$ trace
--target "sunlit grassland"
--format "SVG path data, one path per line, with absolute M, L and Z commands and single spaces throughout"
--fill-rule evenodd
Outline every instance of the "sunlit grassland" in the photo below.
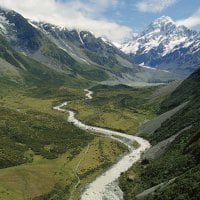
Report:
M 155 92 L 156 87 L 144 88 L 140 89 L 123 86 L 119 86 L 109 87 L 99 86 L 92 88 L 95 97 L 91 100 L 85 100 L 85 95 L 82 89 L 74 89 L 64 86 L 57 89 L 56 93 L 43 93 L 42 89 L 38 88 L 30 88 L 21 90 L 13 87 L 0 89 L 4 92 L 0 96 L 0 109 L 3 116 L 0 117 L 0 126 L 3 128 L 1 134 L 5 141 L 0 142 L 1 147 L 0 152 L 3 160 L 9 161 L 7 169 L 3 162 L 0 171 L 0 200 L 23 199 L 32 199 L 34 198 L 38 200 L 49 199 L 55 196 L 60 200 L 72 198 L 77 199 L 85 185 L 93 180 L 120 157 L 127 149 L 121 144 L 108 138 L 95 136 L 76 128 L 71 124 L 67 123 L 67 113 L 60 112 L 53 110 L 53 106 L 65 101 L 69 102 L 68 108 L 74 109 L 78 112 L 78 116 L 84 123 L 121 130 L 131 134 L 136 133 L 140 123 L 153 117 L 157 110 L 155 103 L 150 103 L 149 96 Z M 80 184 L 76 185 L 78 181 L 77 174 L 80 179 Z
M 63 95 L 58 97 L 53 96 L 51 97 L 46 98 L 42 97 L 36 97 L 29 95 L 29 93 L 30 89 L 26 91 L 19 90 L 13 89 L 11 88 L 5 91 L 4 91 L 3 95 L 0 95 L 0 105 L 4 107 L 9 107 L 7 108 L 15 109 L 22 112 L 27 112 L 25 111 L 32 110 L 37 111 L 53 115 L 60 116 L 67 115 L 65 114 L 60 112 L 56 112 L 53 110 L 53 106 L 58 105 L 59 102 L 83 98 L 84 94 L 85 93 L 81 90 L 74 89 L 63 87 L 59 89 L 63 92 Z
M 158 105 L 160 100 L 152 102 L 151 95 L 162 86 L 156 87 L 135 88 L 124 86 L 118 85 L 120 86 L 98 86 L 91 89 L 94 91 L 94 99 L 89 101 L 83 100 L 79 100 L 71 102 L 67 106 L 68 108 L 76 110 L 78 114 L 77 117 L 81 120 L 88 124 L 114 129 L 131 134 L 135 134 L 138 130 L 139 125 L 145 121 L 150 119 L 156 115 Z
M 21 166 L 12 167 L 0 170 L 0 199 L 4 200 L 17 199 L 15 200 L 27 199 L 31 199 L 37 196 L 50 192 L 57 183 L 66 193 L 66 200 L 70 193 L 69 191 L 74 191 L 73 196 L 78 196 L 80 188 L 84 185 L 92 180 L 114 161 L 125 149 L 122 145 L 120 145 L 108 138 L 100 138 L 96 137 L 93 141 L 88 144 L 90 148 L 85 147 L 81 152 L 72 159 L 69 159 L 69 155 L 67 153 L 60 156 L 56 159 L 51 160 L 45 159 L 40 156 L 34 156 L 34 160 L 33 163 L 20 165 Z M 81 160 L 80 165 L 78 168 L 77 173 L 81 180 L 80 186 L 76 190 L 74 187 L 78 180 L 77 179 L 74 171 L 80 160 Z M 85 154 L 87 148 L 89 149 Z
M 83 131 L 79 130 L 66 122 L 67 114 L 53 110 L 52 107 L 63 101 L 84 98 L 84 92 L 68 88 L 63 88 L 67 93 L 61 97 L 41 98 L 27 96 L 27 91 L 13 90 L 5 91 L 4 95 L 0 98 L 0 108 L 5 116 L 1 117 L 0 124 L 3 129 L 8 128 L 8 138 L 1 144 L 0 155 L 8 155 L 3 152 L 9 150 L 10 159 L 14 159 L 17 151 L 8 149 L 13 146 L 16 148 L 20 147 L 24 151 L 24 157 L 29 161 L 23 164 L 0 169 L 0 200 L 17 200 L 38 198 L 43 199 L 47 195 L 51 196 L 51 192 L 58 186 L 64 195 L 58 199 L 67 199 L 71 196 L 72 198 L 77 199 L 83 187 L 94 179 L 119 158 L 126 150 L 124 146 L 108 138 L 95 136 Z M 41 150 L 36 153 L 29 147 L 29 140 L 27 143 L 19 142 L 24 137 L 26 142 L 26 136 L 35 142 L 30 134 L 34 133 L 33 137 L 37 136 L 38 140 L 34 144 L 30 144 L 37 147 L 34 148 Z M 65 149 L 65 142 L 70 142 L 70 136 L 74 144 L 69 145 L 70 150 L 63 153 L 56 153 L 57 150 L 62 151 L 61 147 Z M 58 155 L 57 158 L 49 158 L 49 153 L 53 150 L 56 154 L 54 156 Z M 36 125 L 35 133 L 28 129 L 30 125 Z M 55 144 L 53 135 L 63 138 Z M 6 122 L 12 122 L 11 127 L 4 126 L 5 119 L 9 120 Z M 77 175 L 80 176 L 80 183 L 77 188 L 73 187 L 78 183 Z M 74 141 L 73 133 L 81 135 Z M 3 131 L 1 137 L 6 137 L 6 131 Z M 77 174 L 74 171 L 79 162 L 81 162 L 77 169 Z M 44 132 L 37 132 L 39 126 Z M 64 133 L 55 132 L 57 129 Z M 45 156 L 40 156 L 41 151 Z M 22 157 L 23 159 L 23 152 L 20 152 Z M 7 144 L 10 146 L 1 146 Z M 43 144 L 43 150 L 40 148 Z M 64 135 L 66 129 L 66 137 Z M 17 138 L 15 142 L 15 134 Z M 24 133 L 21 135 L 21 130 Z M 45 137 L 48 142 L 45 142 Z M 77 145 L 76 149 L 73 148 Z
M 74 109 L 79 112 L 78 113 L 78 118 L 83 121 L 87 124 L 103 127 L 107 127 L 113 129 L 114 129 L 128 133 L 133 134 L 137 132 L 140 123 L 152 117 L 151 113 L 136 113 L 132 112 L 127 109 L 124 109 L 120 111 L 115 109 L 108 105 L 102 105 L 102 108 L 97 109 L 92 105 L 90 105 L 84 102 L 78 101 L 80 102 L 73 102 L 68 105 L 70 109 Z

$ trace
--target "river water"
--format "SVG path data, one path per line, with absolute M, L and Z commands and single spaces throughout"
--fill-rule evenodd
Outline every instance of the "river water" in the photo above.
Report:
M 112 166 L 104 173 L 97 177 L 94 181 L 87 185 L 80 198 L 82 200 L 123 200 L 123 194 L 117 183 L 117 179 L 120 177 L 121 173 L 125 172 L 135 163 L 140 159 L 141 155 L 146 149 L 150 148 L 150 143 L 146 140 L 140 137 L 134 136 L 104 128 L 92 126 L 87 125 L 78 120 L 75 116 L 75 112 L 62 108 L 67 105 L 67 101 L 57 106 L 53 109 L 60 111 L 69 113 L 68 122 L 73 123 L 77 127 L 84 130 L 95 133 L 105 135 L 109 137 L 122 143 L 128 147 L 129 153 L 123 156 L 117 163 Z M 85 88 L 86 95 L 86 99 L 92 99 L 93 92 Z M 139 145 L 139 148 L 135 149 L 132 144 L 136 141 Z

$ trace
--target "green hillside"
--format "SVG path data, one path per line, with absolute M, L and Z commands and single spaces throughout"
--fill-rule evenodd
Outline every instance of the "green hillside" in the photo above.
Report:
M 142 155 L 141 161 L 136 164 L 120 177 L 119 184 L 124 193 L 124 200 L 142 199 L 153 200 L 195 200 L 200 199 L 200 165 L 199 161 L 200 153 L 200 70 L 198 70 L 181 83 L 179 75 L 168 72 L 135 65 L 128 56 L 104 39 L 95 37 L 91 32 L 63 29 L 50 24 L 31 22 L 16 12 L 0 8 L 0 200 L 67 200 L 77 200 L 86 185 L 94 180 L 127 152 L 127 148 L 121 143 L 115 140 L 92 133 L 77 128 L 71 123 L 67 122 L 68 113 L 54 110 L 54 106 L 66 101 L 68 102 L 67 109 L 72 109 L 77 112 L 77 118 L 86 124 L 120 131 L 133 135 L 137 134 L 151 142 L 152 147 Z M 90 88 L 93 92 L 93 99 L 86 99 L 84 88 Z M 138 147 L 138 143 L 134 142 L 133 146 Z
M 176 106 L 181 104 L 182 102 L 187 101 L 192 99 L 192 100 L 196 97 L 200 95 L 200 81 L 199 83 L 200 77 L 200 73 L 198 69 L 196 72 L 195 72 L 191 75 L 185 80 L 183 82 L 170 96 L 163 101 L 160 111 L 161 113 L 170 109 Z
M 200 187 L 200 165 L 199 161 L 200 143 L 200 103 L 199 99 L 200 95 L 199 91 L 200 81 L 199 83 L 200 71 L 199 69 L 187 79 L 161 104 L 160 112 L 176 106 L 185 101 L 189 101 L 186 106 L 169 119 L 162 123 L 161 127 L 157 129 L 154 133 L 146 136 L 146 137 L 154 146 L 144 154 L 142 161 L 134 166 L 120 178 L 120 184 L 125 194 L 125 199 L 161 199 L 165 200 L 170 199 L 182 199 L 186 200 L 193 199 L 195 200 L 200 198 L 199 185 Z M 133 182 L 128 179 L 129 176 L 134 176 L 134 180 Z
M 81 69 L 85 67 L 83 66 L 76 69 L 82 72 L 82 77 L 75 70 L 70 73 L 66 73 L 60 70 L 54 69 L 39 62 L 22 53 L 15 50 L 8 44 L 5 38 L 1 35 L 0 50 L 0 137 L 0 200 L 17 200 L 38 198 L 41 199 L 50 198 L 54 198 L 55 194 L 61 199 L 68 199 L 71 195 L 75 200 L 79 196 L 81 188 L 94 179 L 114 162 L 126 149 L 123 145 L 108 138 L 102 138 L 90 134 L 75 127 L 71 124 L 66 122 L 68 114 L 55 111 L 51 108 L 60 102 L 78 99 L 84 99 L 85 95 L 83 89 L 89 87 L 106 75 L 100 71 L 92 69 Z M 74 188 L 77 183 L 77 173 L 80 179 L 80 183 L 77 188 Z M 74 172 L 74 168 L 78 165 L 81 160 L 81 166 L 77 168 L 77 172 Z

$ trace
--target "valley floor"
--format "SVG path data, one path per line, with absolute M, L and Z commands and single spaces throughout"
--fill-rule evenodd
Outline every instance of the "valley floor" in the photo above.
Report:
M 54 107 L 54 109 L 62 112 L 69 112 L 68 122 L 72 123 L 75 126 L 83 130 L 91 132 L 95 134 L 100 134 L 122 143 L 128 147 L 129 151 L 127 155 L 122 156 L 122 158 L 108 170 L 94 181 L 88 185 L 86 189 L 81 196 L 81 200 L 93 200 L 91 199 L 101 200 L 105 198 L 109 198 L 111 200 L 117 200 L 123 198 L 123 195 L 120 195 L 121 191 L 117 186 L 115 187 L 115 181 L 120 177 L 121 173 L 123 173 L 135 163 L 139 160 L 141 155 L 144 151 L 150 147 L 149 142 L 139 137 L 133 136 L 123 133 L 93 126 L 89 126 L 83 123 L 75 118 L 75 112 L 62 108 L 68 105 L 68 102 L 64 102 L 58 106 Z M 86 90 L 87 94 L 86 95 L 87 99 L 92 99 L 92 91 Z M 135 149 L 134 143 L 139 144 Z M 115 188 L 114 191 L 113 187 Z
M 68 101 L 67 109 L 71 109 L 77 111 L 77 116 L 83 123 L 95 126 L 106 127 L 122 132 L 126 132 L 132 135 L 138 132 L 140 125 L 155 116 L 159 110 L 159 105 L 175 87 L 170 85 L 153 87 L 135 88 L 122 85 L 114 86 L 106 86 L 100 85 L 92 88 L 93 94 L 93 99 L 88 95 L 87 101 L 83 90 L 66 88 L 68 89 L 62 96 L 42 97 L 33 96 L 26 92 L 14 91 L 6 92 L 0 100 L 0 107 L 2 115 L 0 117 L 0 134 L 3 139 L 0 143 L 1 154 L 0 185 L 0 200 L 20 199 L 32 199 L 36 200 L 51 199 L 77 199 L 85 185 L 91 182 L 117 161 L 120 155 L 127 151 L 127 148 L 119 142 L 108 138 L 90 134 L 73 126 L 71 123 L 66 123 L 67 117 L 66 113 L 58 112 L 53 110 L 53 106 L 57 105 L 61 102 Z M 126 181 L 129 173 L 123 176 Z M 139 147 L 137 143 L 134 143 L 135 147 Z M 124 190 L 126 199 L 126 190 L 122 188 Z
M 93 116 L 98 122 L 99 111 L 104 105 L 108 105 L 105 120 L 101 121 L 101 126 L 119 129 L 125 131 L 129 130 L 136 131 L 140 120 L 152 115 L 136 108 L 134 112 L 128 112 L 128 108 L 124 108 L 124 100 L 133 88 L 124 88 L 124 86 L 119 86 L 119 88 L 112 87 L 107 89 L 100 89 L 99 96 L 102 100 L 97 97 L 98 91 L 94 89 L 94 103 L 90 102 L 92 100 L 85 100 L 85 92 L 80 90 L 68 88 L 64 96 L 60 97 L 34 97 L 32 93 L 18 90 L 3 90 L 3 95 L 0 100 L 1 110 L 2 114 L 0 118 L 1 124 L 1 137 L 6 139 L 1 141 L 0 145 L 3 150 L 1 154 L 1 161 L 0 178 L 1 182 L 0 191 L 0 199 L 4 200 L 17 199 L 43 199 L 52 197 L 57 194 L 60 199 L 65 199 L 71 196 L 77 200 L 81 188 L 86 184 L 94 179 L 97 175 L 102 173 L 107 168 L 118 159 L 120 155 L 126 151 L 125 146 L 118 142 L 108 138 L 91 135 L 73 127 L 73 125 L 66 123 L 67 115 L 64 113 L 54 111 L 52 107 L 62 101 L 66 100 L 73 101 L 69 104 L 69 108 L 75 105 L 74 109 L 78 111 L 80 115 L 84 113 L 82 109 L 79 109 L 82 104 L 89 110 L 93 110 Z M 114 120 L 107 122 L 107 119 L 112 119 L 117 112 L 117 119 L 123 120 L 119 123 Z M 153 90 L 147 88 L 144 92 L 145 97 L 153 92 Z M 100 125 L 92 122 L 95 120 L 82 119 L 86 123 L 89 121 L 95 125 Z M 80 184 L 77 186 L 77 173 L 80 179 Z M 135 99 L 130 95 L 128 104 Z M 139 90 L 135 89 L 135 95 L 139 96 Z M 101 96 L 107 95 L 110 92 L 110 96 L 102 99 Z M 121 109 L 124 109 L 123 116 L 120 116 Z M 130 122 L 133 124 L 131 127 L 127 126 Z M 144 97 L 140 97 L 137 101 L 138 102 Z M 130 107 L 125 101 L 125 106 Z M 87 108 L 91 103 L 91 109 Z M 120 98 L 115 98 L 117 94 Z
M 68 199 L 71 195 L 72 199 L 77 199 L 81 188 L 87 183 L 94 179 L 97 175 L 102 173 L 112 163 L 116 161 L 120 155 L 126 151 L 126 147 L 120 143 L 109 138 L 95 136 L 75 128 L 71 125 L 66 123 L 67 115 L 64 113 L 57 112 L 52 109 L 58 99 L 40 99 L 26 96 L 21 93 L 15 93 L 5 96 L 0 101 L 2 114 L 0 118 L 1 133 L 1 137 L 6 139 L 0 141 L 1 152 L 0 187 L 0 199 L 4 200 L 19 199 L 43 199 L 52 197 L 56 194 L 61 199 Z M 78 184 L 77 174 L 80 179 L 80 183 Z M 42 130 L 38 132 L 38 128 Z

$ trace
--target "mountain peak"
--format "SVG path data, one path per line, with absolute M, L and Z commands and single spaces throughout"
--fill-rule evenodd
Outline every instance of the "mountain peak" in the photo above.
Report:
M 172 19 L 171 17 L 167 16 L 160 16 L 162 17 L 158 18 L 155 20 L 154 21 L 152 24 L 163 24 L 161 25 L 166 24 L 170 23 L 175 24 L 175 23 Z
M 162 35 L 163 36 L 169 37 L 173 36 L 177 36 L 178 38 L 183 37 L 193 37 L 194 35 L 198 35 L 197 32 L 191 30 L 184 26 L 178 26 L 175 21 L 174 21 L 168 16 L 163 16 L 159 18 L 158 18 L 151 23 L 141 34 L 141 36 L 146 36 L 150 35 L 150 36 L 154 35 L 154 36 L 158 37 Z
M 158 18 L 151 23 L 143 33 L 144 35 L 147 34 L 157 32 L 155 33 L 160 32 L 164 34 L 170 30 L 173 30 L 177 28 L 176 24 L 170 17 L 166 16 L 161 16 L 163 17 Z
M 151 23 L 138 37 L 131 41 L 123 45 L 121 48 L 122 51 L 128 54 L 131 54 L 135 62 L 139 64 L 143 62 L 145 65 L 166 67 L 168 65 L 171 69 L 171 64 L 175 65 L 175 61 L 178 66 L 191 66 L 194 62 L 189 58 L 194 58 L 194 53 L 196 56 L 196 63 L 199 58 L 199 53 L 200 37 L 199 33 L 191 30 L 184 26 L 178 26 L 170 17 L 166 16 L 162 16 Z

